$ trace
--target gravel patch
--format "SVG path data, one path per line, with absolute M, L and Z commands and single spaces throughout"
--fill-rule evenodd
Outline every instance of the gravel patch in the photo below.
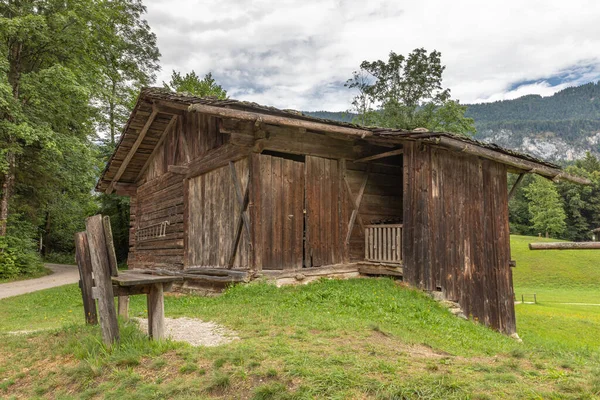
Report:
M 165 318 L 165 335 L 172 340 L 190 343 L 193 346 L 205 346 L 210 347 L 222 345 L 239 339 L 235 333 L 213 322 L 207 322 L 197 319 L 183 317 L 181 318 Z M 139 324 L 140 328 L 143 332 L 148 333 L 148 320 L 145 318 L 134 318 Z

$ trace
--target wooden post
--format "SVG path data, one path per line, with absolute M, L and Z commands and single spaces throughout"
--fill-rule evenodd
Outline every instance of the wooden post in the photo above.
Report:
M 109 216 L 104 216 L 102 220 L 103 224 L 107 252 L 110 269 L 111 276 L 118 276 L 118 268 L 116 254 L 115 250 L 111 225 Z
M 164 336 L 164 308 L 163 285 L 162 283 L 158 283 L 152 285 L 147 296 L 148 320 L 148 332 L 150 337 L 156 340 L 161 340 Z
M 92 273 L 92 268 L 90 256 L 87 236 L 86 232 L 77 232 L 75 236 L 76 258 L 78 266 L 80 278 L 79 284 L 81 289 L 84 309 L 86 324 L 95 325 L 98 323 L 98 319 L 96 311 L 96 305 L 92 295 L 93 280 Z
M 102 217 L 100 214 L 86 219 L 86 227 L 91 263 L 95 280 L 99 314 L 103 340 L 106 345 L 110 346 L 114 342 L 119 340 L 119 332 L 117 316 L 114 304 L 114 296 L 110 273 L 110 268 Z
M 129 319 L 128 310 L 129 312 L 129 296 L 118 296 L 118 315 L 122 317 L 125 321 Z

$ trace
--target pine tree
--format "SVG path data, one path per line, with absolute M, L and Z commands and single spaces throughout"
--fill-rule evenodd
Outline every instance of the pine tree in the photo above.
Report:
M 566 216 L 561 199 L 554 183 L 540 176 L 535 176 L 534 180 L 525 190 L 525 194 L 529 202 L 529 210 L 533 224 L 533 229 L 537 232 L 543 234 L 547 237 L 551 236 L 556 237 L 560 236 L 566 229 Z

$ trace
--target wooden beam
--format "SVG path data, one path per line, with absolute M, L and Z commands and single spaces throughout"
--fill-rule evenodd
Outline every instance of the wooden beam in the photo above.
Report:
M 148 158 L 137 177 L 136 176 L 136 181 L 138 181 L 146 171 L 158 150 L 162 144 L 168 134 L 173 127 L 175 123 L 178 119 L 178 115 L 174 115 L 169 122 L 167 126 L 161 135 L 154 149 Z
M 401 149 L 397 149 L 374 155 L 358 159 L 353 162 L 366 162 L 384 158 L 398 155 L 403 154 L 404 150 L 402 147 Z
M 106 191 L 107 195 L 113 192 L 115 185 L 121 177 L 139 147 L 144 139 L 150 127 L 154 121 L 159 112 L 158 107 L 153 107 L 153 110 L 130 150 L 125 158 Z
M 525 173 L 520 173 L 516 181 L 513 185 L 510 191 L 509 190 L 508 198 L 509 202 L 513 196 L 522 180 L 525 175 Z
M 168 165 L 167 168 L 168 172 L 175 173 L 173 174 L 185 175 L 188 173 L 189 169 L 188 165 Z
M 231 161 L 237 161 L 251 154 L 252 148 L 242 146 L 238 146 L 230 144 L 226 144 L 208 152 L 203 156 L 193 161 L 187 165 L 188 169 L 186 174 L 186 178 L 192 178 L 210 171 L 227 165 Z
M 201 104 L 191 104 L 188 109 L 191 112 L 199 112 L 204 114 L 227 118 L 232 118 L 241 120 L 256 121 L 261 123 L 300 128 L 316 131 L 338 133 L 363 138 L 374 135 L 370 130 L 355 128 L 306 120 L 284 116 L 278 116 L 246 111 L 232 109 Z
M 591 181 L 585 178 L 568 174 L 557 168 L 553 168 L 545 165 L 493 150 L 470 143 L 447 137 L 439 137 L 431 140 L 431 142 L 453 150 L 481 157 L 527 171 L 529 173 L 533 173 L 555 180 L 565 180 L 580 184 L 591 184 Z
M 119 182 L 115 184 L 114 189 L 114 193 L 121 196 L 135 196 L 135 195 L 137 191 L 137 185 L 135 184 L 121 183 Z
M 581 250 L 596 249 L 600 249 L 600 242 L 551 242 L 547 243 L 529 243 L 529 250 Z

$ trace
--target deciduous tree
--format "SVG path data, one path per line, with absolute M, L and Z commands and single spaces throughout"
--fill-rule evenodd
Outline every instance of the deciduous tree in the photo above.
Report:
M 445 68 L 441 63 L 441 53 L 436 51 L 428 52 L 420 47 L 406 56 L 391 51 L 387 62 L 380 60 L 371 62 L 363 61 L 360 66 L 360 71 L 355 71 L 352 78 L 345 83 L 348 88 L 359 90 L 353 101 L 354 110 L 359 113 L 358 123 L 411 130 L 418 127 L 424 127 L 430 130 L 442 130 L 467 135 L 475 132 L 473 120 L 464 116 L 466 109 L 456 101 L 450 99 L 450 90 L 442 86 L 442 75 Z

